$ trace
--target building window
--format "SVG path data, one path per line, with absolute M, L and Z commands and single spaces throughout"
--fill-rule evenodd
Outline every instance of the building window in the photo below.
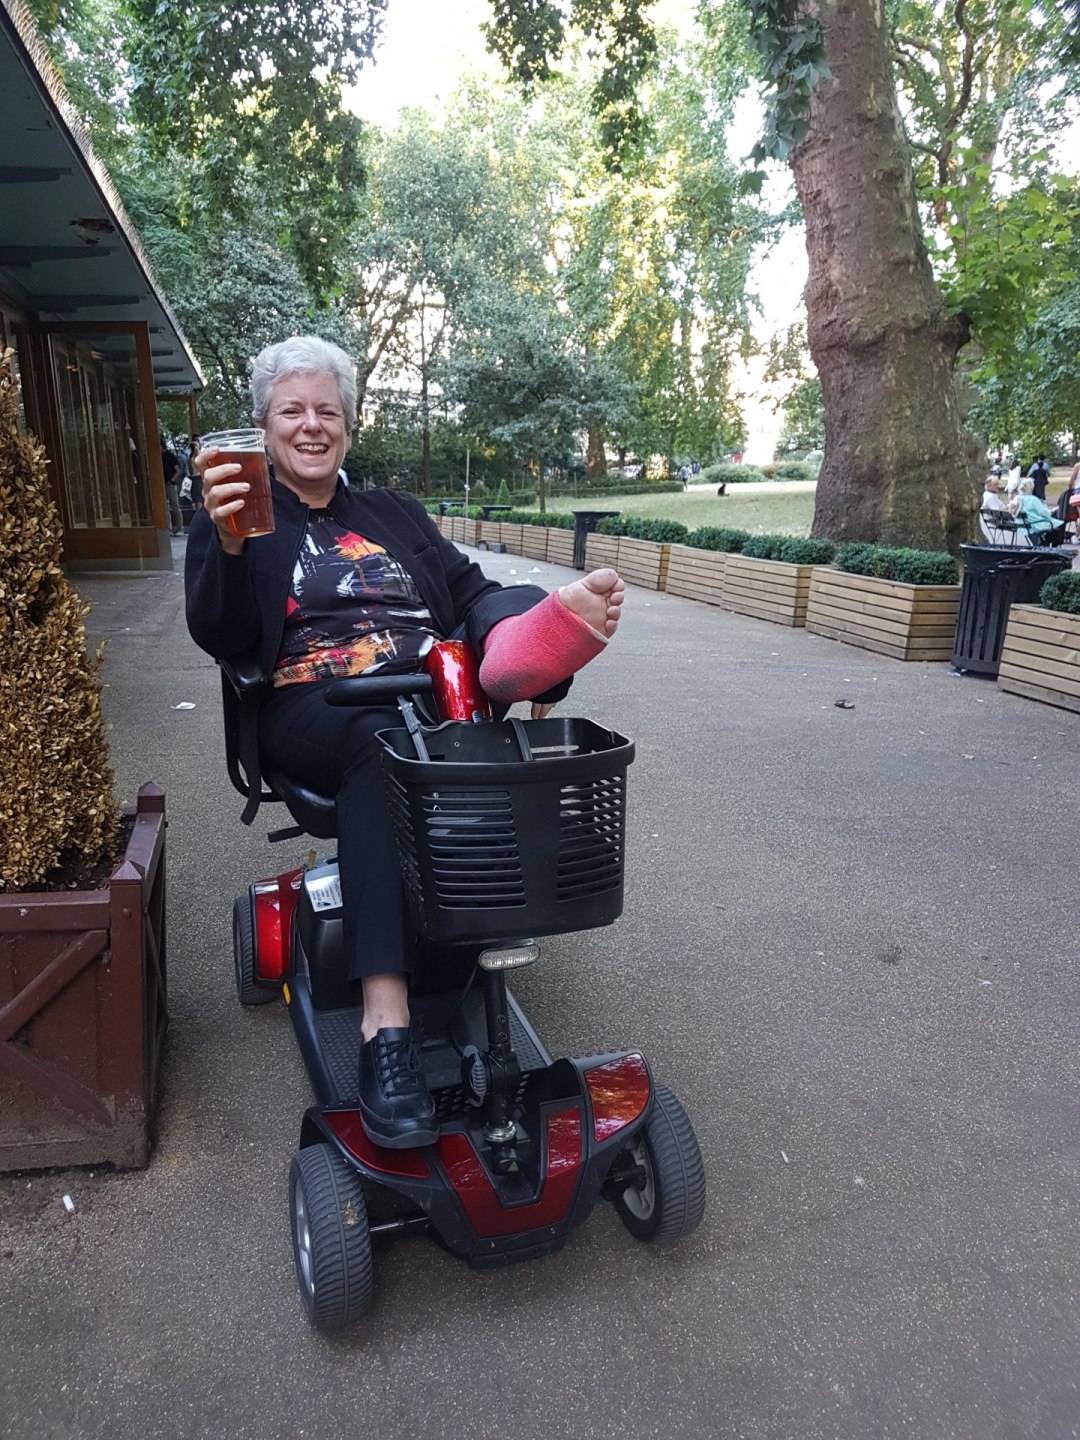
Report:
M 72 336 L 54 332 L 49 335 L 49 351 L 57 403 L 62 451 L 62 481 L 70 529 L 146 526 L 152 524 L 152 506 L 148 478 L 147 447 L 138 390 L 135 336 L 118 334 Z

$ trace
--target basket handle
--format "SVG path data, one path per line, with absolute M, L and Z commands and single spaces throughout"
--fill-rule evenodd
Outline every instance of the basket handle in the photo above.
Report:
M 511 717 L 508 722 L 514 733 L 523 760 L 527 762 L 533 760 L 532 752 L 525 727 L 521 720 L 515 717 Z

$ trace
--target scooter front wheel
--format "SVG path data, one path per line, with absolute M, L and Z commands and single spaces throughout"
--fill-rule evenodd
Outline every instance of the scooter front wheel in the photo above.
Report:
M 360 1177 L 330 1145 L 320 1144 L 303 1149 L 294 1157 L 290 1169 L 290 1215 L 296 1273 L 304 1308 L 310 1322 L 322 1331 L 337 1331 L 361 1317 L 370 1307 L 373 1294 L 373 1269 L 369 1223 Z
M 705 1172 L 699 1145 L 685 1110 L 673 1093 L 664 1086 L 656 1083 L 648 1119 L 627 1154 L 634 1165 L 634 1178 L 611 1196 L 620 1219 L 635 1238 L 644 1242 L 672 1244 L 695 1230 L 703 1218 L 705 1202 Z

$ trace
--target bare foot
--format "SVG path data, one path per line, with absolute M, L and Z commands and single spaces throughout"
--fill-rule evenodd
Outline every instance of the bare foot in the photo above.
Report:
M 614 569 L 604 568 L 590 572 L 582 579 L 560 588 L 557 593 L 562 603 L 601 635 L 610 639 L 616 632 L 625 595 L 625 584 Z

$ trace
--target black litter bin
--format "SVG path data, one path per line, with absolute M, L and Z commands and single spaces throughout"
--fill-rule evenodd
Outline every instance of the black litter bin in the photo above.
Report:
M 963 577 L 952 661 L 955 669 L 997 677 L 1010 607 L 1014 603 L 1035 603 L 1045 580 L 1071 565 L 1071 555 L 1054 549 L 1019 549 L 1015 547 L 962 545 Z
M 619 516 L 620 512 L 609 510 L 576 510 L 572 512 L 575 518 L 573 556 L 573 568 L 584 570 L 586 561 L 587 534 L 596 532 L 601 519 Z

